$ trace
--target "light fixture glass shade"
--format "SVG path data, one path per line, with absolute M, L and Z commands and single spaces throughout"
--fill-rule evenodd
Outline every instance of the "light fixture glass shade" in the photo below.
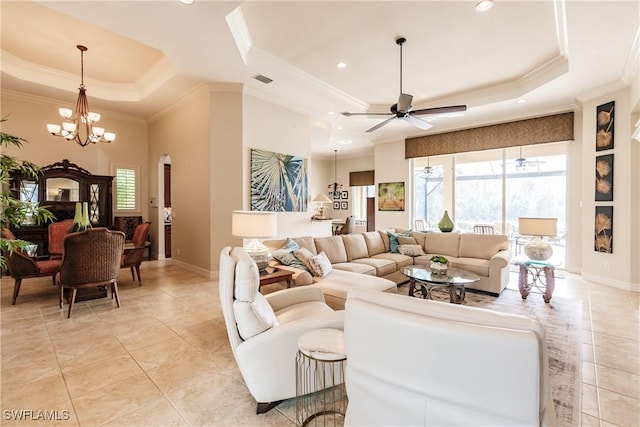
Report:
M 268 265 L 270 255 L 267 247 L 257 239 L 273 237 L 277 235 L 277 212 L 248 211 L 232 211 L 232 235 L 238 237 L 252 239 L 249 243 L 244 246 L 244 249 L 247 253 L 257 264 L 259 271 L 263 271 Z
M 553 252 L 552 246 L 541 238 L 543 236 L 557 236 L 557 218 L 519 218 L 519 234 L 525 235 L 535 236 L 524 248 L 524 252 L 530 259 L 540 261 L 546 261 L 552 256 Z
M 72 116 L 73 112 L 71 109 L 65 108 L 59 108 L 58 111 L 61 117 L 66 120 L 66 119 L 70 119 Z
M 55 135 L 56 134 L 60 132 L 61 128 L 61 126 L 56 124 L 47 124 L 47 129 L 50 133 Z

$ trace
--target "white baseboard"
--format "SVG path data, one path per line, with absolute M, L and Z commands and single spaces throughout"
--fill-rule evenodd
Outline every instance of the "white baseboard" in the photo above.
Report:
M 582 278 L 583 280 L 615 288 L 633 292 L 640 292 L 640 283 L 634 283 L 609 278 L 611 277 L 600 276 L 588 274 L 582 274 Z
M 194 273 L 207 278 L 214 280 L 218 278 L 218 271 L 211 271 L 189 264 L 183 262 L 172 258 L 172 263 Z

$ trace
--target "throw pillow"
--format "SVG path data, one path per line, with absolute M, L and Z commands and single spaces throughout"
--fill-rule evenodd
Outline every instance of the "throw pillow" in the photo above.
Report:
M 399 243 L 398 238 L 399 236 L 404 237 L 411 237 L 412 233 L 412 230 L 407 230 L 407 231 L 399 233 L 391 232 L 387 232 L 388 236 L 389 236 L 390 246 L 390 252 L 393 253 L 399 253 L 398 251 L 398 247 Z
M 404 244 L 402 245 L 398 245 L 398 247 L 399 253 L 408 256 L 414 257 L 426 255 L 421 246 L 416 244 Z
M 316 256 L 310 257 L 310 264 L 312 268 L 312 273 L 314 276 L 322 278 L 327 276 L 332 270 L 332 266 L 328 258 L 324 252 L 322 252 Z
M 301 249 L 296 250 L 293 252 L 296 258 L 304 264 L 307 268 L 309 272 L 313 272 L 310 264 L 310 260 L 314 255 L 307 249 L 303 247 L 299 248 Z
M 287 239 L 287 243 L 280 249 L 275 251 L 270 255 L 282 264 L 288 266 L 290 266 L 309 272 L 309 268 L 301 261 L 294 255 L 294 251 L 300 249 L 299 245 L 294 241 L 290 239 Z

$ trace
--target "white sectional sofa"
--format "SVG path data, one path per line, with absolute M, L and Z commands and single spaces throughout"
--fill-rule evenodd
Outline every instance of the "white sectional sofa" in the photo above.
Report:
M 432 255 L 442 255 L 448 258 L 450 266 L 462 268 L 477 274 L 481 279 L 467 287 L 497 295 L 506 287 L 509 279 L 509 263 L 511 256 L 507 237 L 503 235 L 484 235 L 449 233 L 432 233 L 414 232 L 409 236 L 397 235 L 407 230 L 393 229 L 387 230 L 326 237 L 299 237 L 290 239 L 300 247 L 307 249 L 313 256 L 324 252 L 331 264 L 332 271 L 324 277 L 315 277 L 309 272 L 290 265 L 283 265 L 275 260 L 271 261 L 281 268 L 293 271 L 295 286 L 310 285 L 321 287 L 327 302 L 333 309 L 343 309 L 348 290 L 355 288 L 362 288 L 394 293 L 397 292 L 397 285 L 407 281 L 407 277 L 399 271 L 402 267 L 412 265 L 429 265 Z M 426 254 L 414 257 L 392 252 L 394 244 L 390 239 L 390 233 L 398 239 L 398 243 L 419 245 Z M 273 251 L 281 250 L 287 244 L 288 238 L 263 242 Z

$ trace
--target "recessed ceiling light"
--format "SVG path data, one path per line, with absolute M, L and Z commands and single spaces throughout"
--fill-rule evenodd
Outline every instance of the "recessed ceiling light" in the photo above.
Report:
M 177 0 L 181 3 L 187 5 L 191 5 L 193 4 L 195 0 Z
M 525 99 L 518 99 L 517 102 L 519 104 L 523 104 L 527 102 L 527 100 Z
M 332 116 L 336 114 L 334 111 L 329 111 L 328 114 Z
M 493 0 L 482 0 L 475 4 L 475 11 L 480 13 L 483 12 L 487 11 L 492 8 L 494 4 Z
M 347 64 L 343 62 L 338 62 L 336 66 L 341 69 L 346 68 Z
M 349 139 L 345 140 L 339 140 L 338 142 L 341 144 L 347 145 L 352 143 L 353 141 Z

